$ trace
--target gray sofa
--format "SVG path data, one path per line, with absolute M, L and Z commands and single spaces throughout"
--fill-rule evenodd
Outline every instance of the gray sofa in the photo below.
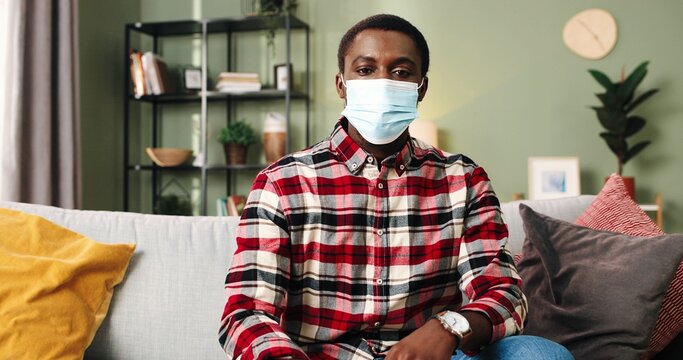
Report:
M 108 314 L 86 354 L 86 358 L 142 360 L 157 359 L 225 359 L 225 355 L 218 344 L 217 333 L 225 299 L 223 285 L 227 269 L 236 246 L 234 240 L 238 217 L 181 217 L 101 211 L 68 210 L 46 206 L 0 201 L 0 207 L 33 213 L 100 242 L 109 243 L 135 242 L 137 247 L 124 280 L 116 289 Z M 585 195 L 577 197 L 554 200 L 523 201 L 539 212 L 571 222 L 593 201 L 594 196 Z M 521 253 L 524 235 L 518 209 L 519 201 L 502 203 L 502 208 L 510 233 L 509 242 L 513 253 Z

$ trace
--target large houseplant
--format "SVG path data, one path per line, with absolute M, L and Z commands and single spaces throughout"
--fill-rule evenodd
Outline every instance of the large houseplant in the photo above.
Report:
M 275 57 L 275 44 L 274 42 L 276 30 L 281 27 L 280 17 L 284 16 L 288 16 L 295 11 L 298 6 L 298 0 L 242 0 L 242 13 L 248 16 L 259 16 L 263 17 L 263 22 L 267 31 L 266 37 L 268 46 L 272 51 L 272 57 Z
M 617 173 L 622 177 L 624 165 L 649 145 L 650 140 L 642 141 L 630 145 L 627 139 L 642 130 L 647 122 L 643 117 L 631 114 L 634 109 L 656 93 L 658 89 L 647 90 L 636 97 L 635 93 L 637 88 L 647 74 L 648 61 L 644 61 L 632 73 L 624 78 L 623 69 L 620 81 L 614 82 L 605 74 L 597 70 L 588 70 L 594 79 L 604 88 L 606 92 L 596 94 L 603 106 L 592 106 L 592 107 L 605 131 L 600 133 L 610 150 L 616 155 L 618 168 Z M 629 192 L 633 196 L 634 183 L 633 179 L 624 178 L 628 188 L 630 182 Z
M 257 141 L 254 129 L 247 123 L 243 120 L 231 122 L 224 128 L 221 131 L 218 141 L 223 144 L 226 158 L 226 162 L 230 165 L 237 165 L 246 163 L 246 153 L 248 146 Z
M 284 16 L 289 16 L 289 14 L 294 12 L 298 6 L 297 0 L 260 0 L 260 5 L 258 15 L 264 16 L 264 20 L 267 30 L 267 35 L 266 37 L 268 46 L 271 50 L 271 56 L 275 58 L 275 42 L 274 42 L 276 31 L 279 27 L 279 17 Z

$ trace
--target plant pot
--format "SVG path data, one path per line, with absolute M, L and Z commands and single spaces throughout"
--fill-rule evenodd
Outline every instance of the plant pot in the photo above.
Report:
M 635 201 L 635 181 L 634 177 L 627 177 L 621 176 L 622 179 L 626 188 L 627 192 L 631 198 Z M 605 181 L 606 183 L 609 178 L 610 177 L 605 177 Z
M 247 147 L 237 144 L 233 143 L 224 144 L 224 149 L 226 160 L 227 165 L 242 165 L 246 163 L 246 159 Z

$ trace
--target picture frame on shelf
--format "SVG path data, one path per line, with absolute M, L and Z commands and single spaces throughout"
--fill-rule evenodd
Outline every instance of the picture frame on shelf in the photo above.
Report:
M 276 90 L 280 90 L 284 91 L 288 90 L 292 90 L 292 80 L 293 68 L 291 63 L 287 64 L 285 63 L 274 65 L 274 85 Z
M 577 196 L 581 194 L 580 182 L 579 157 L 529 157 L 528 162 L 528 192 L 530 200 L 559 198 Z
M 183 89 L 187 91 L 196 91 L 201 90 L 202 86 L 202 77 L 201 68 L 188 67 L 181 70 Z

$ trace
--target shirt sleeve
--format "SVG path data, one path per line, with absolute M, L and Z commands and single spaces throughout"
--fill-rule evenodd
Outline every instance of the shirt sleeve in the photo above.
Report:
M 219 334 L 219 341 L 229 358 L 246 360 L 274 358 L 290 356 L 296 359 L 308 359 L 305 353 L 284 331 L 279 323 L 286 306 L 286 296 L 290 275 L 290 260 L 288 224 L 279 199 L 275 186 L 263 172 L 257 176 L 244 209 L 237 231 L 237 248 L 225 282 L 227 301 L 223 312 Z
M 483 313 L 489 318 L 493 326 L 490 343 L 504 337 L 520 333 L 527 313 L 527 300 L 521 290 L 521 281 L 507 245 L 508 230 L 503 220 L 499 201 L 494 192 L 487 174 L 482 167 L 476 167 L 467 180 L 467 194 L 465 214 L 458 264 L 458 269 L 461 276 L 460 289 L 470 298 L 470 303 L 459 309 Z

